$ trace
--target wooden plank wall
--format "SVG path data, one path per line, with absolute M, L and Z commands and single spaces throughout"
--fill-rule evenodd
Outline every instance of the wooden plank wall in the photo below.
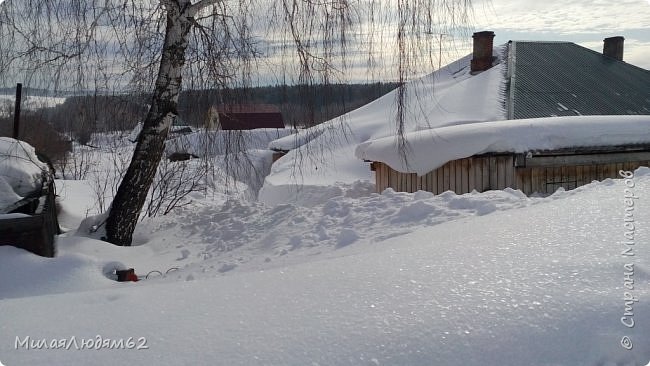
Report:
M 413 192 L 420 190 L 428 191 L 437 194 L 450 190 L 460 194 L 467 193 L 475 190 L 481 192 L 494 189 L 500 190 L 509 187 L 520 190 L 527 195 L 537 193 L 546 195 L 551 194 L 561 187 L 568 190 L 590 183 L 595 180 L 601 181 L 607 178 L 619 178 L 618 170 L 633 170 L 641 166 L 650 166 L 650 161 L 640 161 L 621 163 L 564 166 L 558 167 L 514 167 L 514 155 L 494 155 L 490 156 L 478 156 L 451 161 L 440 167 L 422 176 L 418 176 L 414 173 L 401 173 L 394 170 L 385 164 L 376 162 L 376 188 L 378 193 L 390 187 L 396 191 Z
M 630 161 L 632 162 L 605 164 L 577 165 L 573 165 L 557 167 L 538 167 L 516 168 L 517 189 L 522 190 L 525 194 L 530 195 L 535 193 L 546 194 L 551 194 L 561 187 L 566 190 L 570 190 L 590 183 L 593 181 L 601 181 L 608 178 L 614 179 L 619 178 L 618 170 L 627 170 L 632 171 L 641 166 L 650 166 L 650 161 Z
M 423 190 L 439 194 L 449 190 L 459 193 L 468 193 L 474 190 L 481 191 L 493 189 L 501 189 L 514 184 L 515 170 L 513 162 L 513 156 L 501 155 L 503 156 L 473 157 L 451 161 L 440 167 L 422 176 L 418 176 L 414 173 L 399 173 L 383 163 L 375 162 L 376 186 L 377 192 L 381 192 L 390 186 L 396 191 L 411 192 Z

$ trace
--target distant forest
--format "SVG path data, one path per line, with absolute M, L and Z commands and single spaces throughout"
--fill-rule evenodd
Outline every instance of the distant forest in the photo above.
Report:
M 179 102 L 179 116 L 186 123 L 192 126 L 200 126 L 204 124 L 207 117 L 207 112 L 211 105 L 236 103 L 271 104 L 277 106 L 281 110 L 286 126 L 301 127 L 306 127 L 321 123 L 364 105 L 382 96 L 397 87 L 398 83 L 376 83 L 372 84 L 338 84 L 309 86 L 305 85 L 291 86 L 274 86 L 243 89 L 232 89 L 223 91 L 211 90 L 196 91 L 192 90 L 182 93 Z
M 307 127 L 318 124 L 364 105 L 382 96 L 397 87 L 398 83 L 375 83 L 373 84 L 350 84 L 275 86 L 220 90 L 190 90 L 182 92 L 179 101 L 179 123 L 197 127 L 203 126 L 208 118 L 208 112 L 211 106 L 222 104 L 273 104 L 281 109 L 286 127 Z M 40 150 L 54 157 L 62 153 L 61 148 L 70 144 L 58 143 L 54 151 L 45 145 L 54 144 L 55 140 L 72 138 L 83 144 L 88 142 L 93 132 L 119 131 L 130 130 L 143 119 L 148 109 L 150 95 L 86 95 L 68 96 L 64 103 L 55 107 L 21 112 L 21 138 L 31 143 Z M 6 114 L 0 118 L 0 136 L 10 136 L 13 117 Z M 47 91 L 24 88 L 24 95 L 48 96 Z M 16 89 L 0 88 L 0 94 L 14 94 Z M 68 137 L 54 138 L 56 131 Z

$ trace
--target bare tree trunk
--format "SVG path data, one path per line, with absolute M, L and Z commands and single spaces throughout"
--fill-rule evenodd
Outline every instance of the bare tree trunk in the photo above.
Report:
M 146 117 L 129 167 L 119 187 L 112 204 L 106 224 L 106 240 L 117 245 L 130 246 L 137 221 L 146 199 L 148 191 L 153 181 L 164 150 L 164 145 L 169 129 L 177 115 L 178 98 L 181 90 L 182 70 L 185 60 L 185 53 L 188 43 L 188 35 L 194 23 L 193 16 L 195 11 L 191 6 L 191 0 L 168 0 L 162 2 L 166 5 L 167 21 L 165 38 L 160 66 L 156 82 L 152 104 Z

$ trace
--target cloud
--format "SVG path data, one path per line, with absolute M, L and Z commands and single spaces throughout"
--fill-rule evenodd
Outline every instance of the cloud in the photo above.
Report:
M 624 60 L 629 63 L 646 69 L 650 70 L 650 61 L 647 56 L 650 55 L 650 41 L 644 41 L 633 39 L 626 39 L 624 49 Z
M 615 2 L 608 0 L 576 0 L 569 2 L 562 0 L 475 0 L 475 30 L 493 30 L 496 34 L 495 43 L 504 43 L 510 40 L 528 40 L 571 41 L 602 53 L 602 42 L 604 38 L 612 36 L 622 36 L 626 37 L 624 58 L 627 62 L 650 70 L 650 61 L 647 57 L 650 52 L 650 29 L 646 28 L 650 21 L 650 0 L 620 0 Z
M 619 32 L 628 28 L 645 28 L 650 22 L 650 6 L 646 0 L 620 0 L 615 2 L 600 0 L 578 0 L 570 2 L 562 0 L 548 0 L 544 1 L 532 0 L 493 0 L 490 7 L 481 1 L 475 4 L 477 25 L 482 26 L 531 32 L 554 32 L 567 34 L 576 33 L 596 33 Z

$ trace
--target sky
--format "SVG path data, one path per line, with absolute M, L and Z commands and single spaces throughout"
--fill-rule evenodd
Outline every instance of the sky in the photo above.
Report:
M 603 39 L 612 36 L 621 36 L 625 37 L 624 54 L 624 61 L 646 69 L 650 69 L 650 6 L 650 0 L 574 0 L 570 2 L 563 0 L 488 0 L 474 1 L 474 9 L 476 17 L 476 30 L 490 30 L 495 32 L 495 44 L 501 44 L 511 40 L 533 40 L 570 41 L 602 53 Z
M 436 40 L 433 45 L 434 55 L 420 66 L 409 78 L 429 73 L 439 65 L 445 65 L 471 53 L 471 34 L 476 31 L 490 30 L 496 32 L 495 45 L 503 44 L 510 40 L 527 40 L 570 41 L 602 53 L 603 38 L 614 36 L 625 36 L 624 61 L 646 69 L 650 68 L 650 30 L 647 26 L 650 22 L 650 0 L 574 0 L 570 2 L 562 0 L 473 0 L 473 17 L 453 35 L 442 35 L 442 51 L 439 58 L 437 42 L 440 33 L 445 33 L 444 28 L 433 30 L 430 36 Z M 388 35 L 375 38 L 379 45 L 374 48 L 375 52 L 384 56 L 379 68 L 368 71 L 368 51 L 355 46 L 355 42 L 363 42 L 363 38 L 355 40 L 348 46 L 346 57 L 347 66 L 343 73 L 333 81 L 340 82 L 391 81 L 396 80 L 396 58 L 391 55 L 395 53 L 396 44 L 392 34 L 394 27 L 383 25 L 375 29 Z M 274 84 L 281 80 L 278 76 L 286 67 L 277 57 L 269 57 L 269 63 L 261 63 L 257 70 L 259 74 L 253 84 Z M 272 35 L 267 32 L 261 35 L 259 39 L 272 45 L 275 39 L 282 39 L 286 42 L 286 36 L 276 34 Z M 387 8 L 394 7 L 394 0 L 378 0 Z M 295 58 L 295 48 L 289 51 L 289 59 Z M 294 46 L 289 40 L 289 48 Z
M 624 36 L 624 61 L 637 66 L 650 70 L 650 27 L 650 0 L 574 0 L 570 2 L 563 0 L 473 0 L 473 17 L 469 19 L 467 29 L 463 27 L 452 35 L 443 35 L 442 48 L 439 61 L 437 54 L 433 56 L 431 62 L 424 62 L 423 67 L 410 77 L 415 77 L 432 72 L 439 64 L 446 65 L 472 52 L 472 32 L 488 30 L 495 32 L 494 45 L 504 44 L 511 40 L 570 41 L 598 52 L 603 51 L 603 38 L 615 36 Z M 369 76 L 362 51 L 360 58 L 350 63 L 351 67 L 347 71 L 348 77 L 355 81 L 362 81 Z M 384 65 L 390 65 L 381 71 L 383 78 L 395 80 L 396 62 L 389 57 L 384 59 Z M 394 52 L 394 41 L 389 36 L 380 47 L 385 55 Z M 434 50 L 437 50 L 437 40 L 440 31 L 437 30 L 430 36 L 436 38 Z

